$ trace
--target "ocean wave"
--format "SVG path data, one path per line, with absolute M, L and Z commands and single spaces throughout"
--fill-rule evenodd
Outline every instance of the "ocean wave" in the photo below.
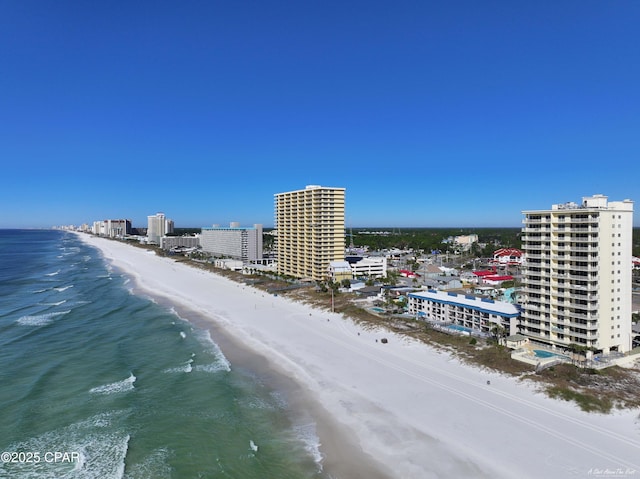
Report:
M 107 384 L 90 389 L 89 393 L 100 394 L 111 394 L 125 392 L 130 391 L 134 389 L 134 384 L 137 378 L 132 373 L 129 377 L 123 380 L 112 383 Z
M 68 286 L 53 288 L 55 290 L 59 292 L 62 292 L 70 288 L 74 287 L 74 285 L 68 285 Z
M 186 338 L 186 334 L 185 333 L 181 331 L 179 334 L 180 334 L 180 336 L 184 339 Z
M 195 372 L 215 373 L 224 371 L 225 373 L 230 371 L 228 364 L 218 363 L 213 363 L 209 364 L 199 364 L 195 366 Z
M 103 413 L 89 419 L 6 446 L 9 451 L 39 451 L 43 460 L 44 451 L 55 451 L 70 453 L 69 461 L 49 462 L 42 460 L 37 463 L 7 463 L 0 462 L 0 477 L 13 477 L 23 479 L 64 478 L 91 479 L 122 478 L 124 474 L 125 460 L 128 450 L 130 435 L 114 426 L 111 414 Z
M 72 310 L 67 310 L 67 311 L 47 313 L 39 315 L 35 315 L 23 316 L 18 319 L 15 323 L 25 326 L 42 326 L 51 323 L 56 317 L 67 314 Z
M 58 302 L 44 303 L 38 303 L 39 305 L 46 306 L 58 306 L 65 303 L 68 300 L 62 300 Z
M 49 276 L 49 277 L 58 275 L 60 272 L 60 270 L 57 270 L 57 271 L 50 273 L 46 273 L 45 276 Z
M 322 471 L 323 467 L 322 462 L 324 458 L 320 450 L 321 444 L 316 429 L 316 425 L 313 421 L 308 423 L 300 424 L 294 427 L 294 432 L 298 440 L 302 443 L 305 450 L 310 454 L 317 466 L 319 471 Z
M 227 358 L 226 358 L 216 342 L 215 344 L 208 330 L 201 330 L 196 336 L 200 344 L 206 348 L 215 358 L 217 363 L 221 365 L 222 369 L 227 371 L 227 372 L 231 371 L 231 365 Z
M 169 368 L 164 370 L 163 372 L 168 373 L 190 373 L 194 370 L 192 364 L 194 360 L 190 359 L 183 364 L 183 365 L 173 368 Z

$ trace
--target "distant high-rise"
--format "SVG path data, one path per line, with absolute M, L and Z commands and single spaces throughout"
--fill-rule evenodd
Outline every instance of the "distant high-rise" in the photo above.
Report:
M 148 242 L 154 244 L 160 244 L 160 238 L 166 234 L 167 222 L 165 215 L 162 213 L 158 213 L 155 215 L 148 216 L 148 225 L 147 234 Z
M 253 227 L 241 227 L 238 223 L 232 222 L 229 227 L 225 227 L 215 226 L 202 228 L 200 236 L 200 244 L 203 250 L 217 256 L 227 257 L 241 260 L 245 262 L 259 260 L 263 258 L 263 229 L 261 224 L 254 224 Z
M 131 233 L 131 220 L 125 219 L 108 219 L 110 220 L 94 221 L 92 230 L 94 234 L 111 237 L 123 237 Z
M 300 190 L 275 194 L 275 218 L 278 273 L 300 278 L 307 278 L 315 280 L 323 280 L 327 278 L 331 261 L 345 261 L 345 189 L 312 185 Z
M 608 353 L 612 351 L 627 352 L 631 346 L 632 286 L 632 242 L 633 202 L 629 200 L 609 202 L 606 196 L 597 195 L 583 198 L 582 204 L 569 203 L 553 205 L 551 210 L 523 211 L 522 248 L 524 252 L 522 310 L 520 329 L 529 338 L 552 346 L 563 347 L 574 344 L 591 348 L 597 352 Z

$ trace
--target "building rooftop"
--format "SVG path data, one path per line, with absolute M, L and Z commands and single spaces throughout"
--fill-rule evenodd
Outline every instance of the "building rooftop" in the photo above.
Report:
M 480 298 L 472 295 L 430 290 L 423 292 L 410 293 L 409 297 L 426 299 L 443 304 L 458 305 L 485 312 L 492 314 L 499 314 L 503 316 L 516 317 L 520 315 L 520 310 L 516 305 L 509 303 L 497 301 L 485 298 Z

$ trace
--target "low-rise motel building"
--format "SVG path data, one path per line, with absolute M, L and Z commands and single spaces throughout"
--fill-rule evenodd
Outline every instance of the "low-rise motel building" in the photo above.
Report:
M 517 334 L 517 326 L 520 315 L 520 310 L 516 305 L 487 298 L 482 298 L 471 295 L 432 290 L 412 292 L 408 296 L 408 312 L 421 319 L 425 319 L 436 323 L 454 325 L 487 334 L 491 334 L 492 328 L 496 325 L 502 326 L 506 335 L 511 336 Z

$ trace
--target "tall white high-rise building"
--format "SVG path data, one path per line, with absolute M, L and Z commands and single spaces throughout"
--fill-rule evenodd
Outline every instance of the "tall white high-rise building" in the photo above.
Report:
M 167 221 L 164 213 L 157 213 L 157 214 L 148 216 L 148 221 L 147 238 L 148 243 L 156 244 L 160 245 L 160 238 L 166 234 Z
M 312 185 L 300 190 L 275 194 L 275 218 L 278 273 L 300 278 L 309 278 L 315 280 L 322 280 L 328 277 L 330 262 L 345 261 L 345 189 Z
M 610 202 L 605 195 L 584 197 L 581 204 L 569 203 L 553 205 L 550 210 L 523 211 L 522 248 L 524 252 L 522 310 L 520 331 L 532 340 L 561 348 L 573 344 L 589 347 L 595 352 L 608 353 L 612 351 L 625 352 L 631 350 L 632 288 L 632 244 L 633 202 L 629 200 Z

